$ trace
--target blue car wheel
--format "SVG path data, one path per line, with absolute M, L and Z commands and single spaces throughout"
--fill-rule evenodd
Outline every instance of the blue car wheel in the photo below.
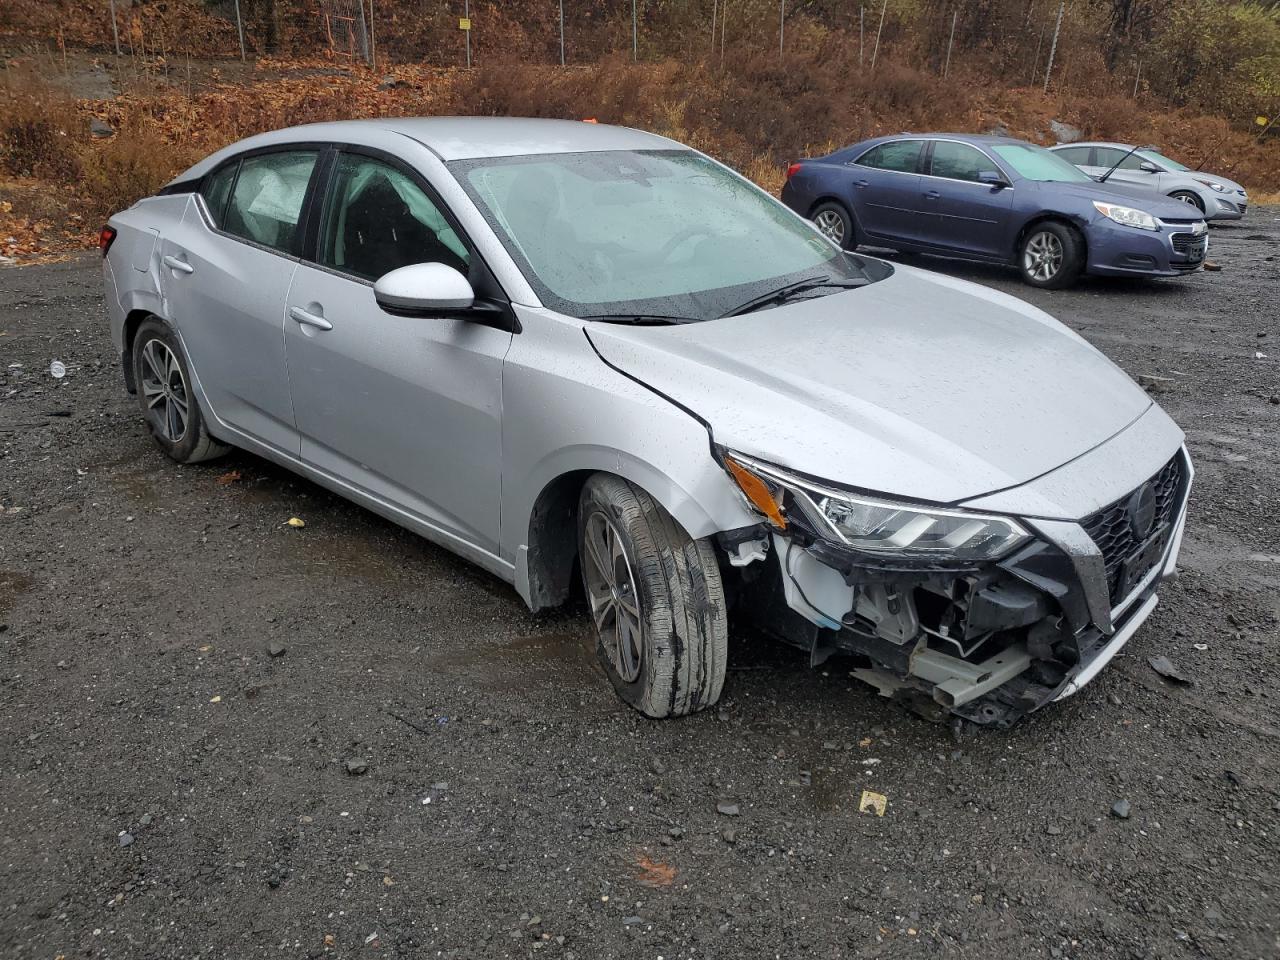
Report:
M 1018 265 L 1024 281 L 1033 286 L 1048 289 L 1057 289 L 1069 286 L 1075 282 L 1084 267 L 1083 244 L 1079 235 L 1071 226 L 1055 221 L 1043 221 L 1030 228 L 1024 237 L 1018 254 Z
M 829 201 L 821 204 L 812 211 L 811 219 L 821 232 L 843 250 L 853 250 L 857 245 L 852 218 L 842 204 L 834 201 Z

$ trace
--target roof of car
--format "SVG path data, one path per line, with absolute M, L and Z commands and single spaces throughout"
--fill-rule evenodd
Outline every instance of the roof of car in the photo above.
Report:
M 1068 147 L 1106 147 L 1125 150 L 1133 149 L 1133 144 L 1105 141 L 1074 141 L 1057 144 L 1049 149 L 1056 149 Z
M 381 147 L 393 151 L 404 137 L 426 146 L 445 161 L 506 156 L 650 149 L 690 149 L 661 135 L 623 127 L 580 121 L 534 118 L 488 117 L 413 117 L 351 120 L 300 125 L 259 134 L 231 144 L 200 161 L 176 179 L 185 180 L 203 175 L 226 159 L 246 151 L 298 143 L 348 142 Z

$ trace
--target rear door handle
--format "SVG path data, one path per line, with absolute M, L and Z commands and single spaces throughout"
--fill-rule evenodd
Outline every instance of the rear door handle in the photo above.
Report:
M 925 193 L 925 197 L 931 200 L 935 200 L 940 198 L 940 192 L 935 190 L 930 190 Z
M 327 331 L 333 329 L 333 324 L 323 317 L 307 311 L 300 307 L 292 307 L 289 311 L 290 317 L 297 323 L 314 327 L 318 329 Z
M 865 179 L 862 179 L 855 181 L 855 185 L 860 188 L 864 188 L 869 185 L 869 181 Z
M 172 255 L 165 255 L 162 262 L 166 266 L 176 271 L 186 274 L 193 274 L 194 268 L 191 264 Z

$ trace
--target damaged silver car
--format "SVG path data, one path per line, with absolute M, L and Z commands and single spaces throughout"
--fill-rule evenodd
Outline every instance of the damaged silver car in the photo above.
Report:
M 762 630 L 804 650 L 814 665 L 841 653 L 868 684 L 924 713 L 1003 725 L 1083 687 L 1153 611 L 1158 583 L 1175 569 L 1192 472 L 1180 429 L 1126 375 L 1073 332 L 1024 302 L 970 283 L 841 251 L 766 193 L 705 155 L 651 133 L 568 121 L 438 118 L 318 124 L 252 137 L 204 159 L 157 194 L 112 217 L 102 233 L 108 312 L 126 380 L 159 447 L 181 463 L 208 459 L 235 445 L 277 462 L 443 545 L 510 582 L 534 611 L 566 603 L 580 586 L 596 626 L 601 665 L 624 700 L 651 717 L 687 714 L 719 699 L 730 649 L 730 628 Z

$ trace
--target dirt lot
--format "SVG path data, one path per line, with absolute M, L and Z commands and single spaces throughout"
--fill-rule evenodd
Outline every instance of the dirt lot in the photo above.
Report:
M 1030 299 L 1067 321 L 1134 375 L 1151 375 L 1160 401 L 1186 429 L 1198 471 L 1182 571 L 1149 623 L 1089 689 L 1008 731 L 958 735 L 909 716 L 849 679 L 844 661 L 811 672 L 798 654 L 737 635 L 721 707 L 680 722 L 650 722 L 621 706 L 590 658 L 581 610 L 533 618 L 508 586 L 386 522 L 248 454 L 185 469 L 164 460 L 146 436 L 107 341 L 96 258 L 0 271 L 0 857 L 0 949 L 6 957 L 642 957 L 1276 957 L 1280 952 L 1280 483 L 1280 208 L 1213 231 L 1211 255 L 1224 269 L 1161 284 L 1090 282 L 1069 293 L 1037 294 L 996 269 L 939 266 Z M 1164 653 L 1195 681 L 1180 687 L 1158 677 L 1146 659 Z M 884 818 L 857 812 L 864 787 L 888 795 Z M 60 382 L 47 371 L 55 358 L 70 370 Z

